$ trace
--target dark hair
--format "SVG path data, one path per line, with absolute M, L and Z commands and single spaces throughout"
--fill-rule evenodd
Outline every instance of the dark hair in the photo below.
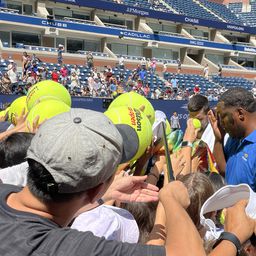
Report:
M 189 101 L 188 104 L 188 108 L 189 112 L 197 112 L 202 110 L 206 113 L 210 110 L 209 103 L 207 97 L 203 96 L 204 95 L 196 94 L 198 95 L 194 95 Z
M 149 203 L 121 203 L 120 208 L 126 209 L 127 210 L 133 215 L 138 225 L 140 234 L 139 239 L 139 243 L 145 244 L 149 239 L 149 235 L 154 225 L 156 210 L 157 206 L 157 202 L 151 202 Z
M 29 167 L 27 177 L 27 185 L 31 193 L 38 199 L 43 202 L 62 202 L 69 201 L 79 196 L 85 192 L 79 192 L 75 193 L 65 194 L 58 193 L 58 185 L 55 181 L 51 174 L 49 173 L 45 167 L 36 161 L 31 159 L 26 160 L 28 161 Z
M 182 181 L 188 190 L 189 195 L 191 203 L 187 209 L 187 211 L 193 222 L 197 228 L 199 230 L 201 226 L 200 223 L 200 212 L 201 208 L 204 203 L 210 196 L 214 194 L 213 186 L 212 186 L 211 182 L 208 177 L 204 174 L 199 172 L 194 172 L 196 173 L 192 173 L 182 176 L 179 177 L 179 180 Z
M 234 87 L 236 88 L 232 88 L 223 93 L 220 97 L 219 102 L 224 102 L 225 107 L 240 107 L 251 113 L 254 112 L 256 112 L 256 101 L 252 93 L 245 89 L 240 87 Z
M 1 141 L 0 142 L 0 168 L 5 168 L 10 166 L 17 165 L 25 161 L 27 151 L 31 143 L 32 137 L 33 139 L 34 134 L 30 133 L 27 133 L 22 132 L 18 133 L 15 133 L 9 136 L 5 139 Z
M 215 192 L 224 186 L 225 186 L 225 182 L 223 177 L 219 174 L 214 172 L 211 172 L 208 177 L 209 177 L 210 180 L 212 184 L 214 191 Z

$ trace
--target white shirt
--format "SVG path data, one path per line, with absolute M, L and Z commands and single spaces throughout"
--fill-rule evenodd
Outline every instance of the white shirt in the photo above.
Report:
M 131 243 L 137 243 L 139 238 L 139 231 L 138 226 L 134 218 L 131 213 L 124 209 L 106 205 L 101 205 L 101 206 L 85 212 L 79 215 L 74 221 L 71 227 L 72 229 L 76 229 L 83 232 L 87 231 L 91 231 L 95 235 L 100 237 L 104 236 L 108 240 L 113 240 Z
M 0 180 L 5 184 L 9 184 L 17 186 L 22 186 L 22 187 L 26 186 L 27 182 L 27 176 L 28 164 L 29 163 L 25 162 L 18 165 L 13 166 L 5 168 L 0 170 Z
M 13 69 L 10 69 L 7 73 L 11 81 L 11 83 L 17 83 L 18 81 L 18 76 L 17 72 L 14 72 Z

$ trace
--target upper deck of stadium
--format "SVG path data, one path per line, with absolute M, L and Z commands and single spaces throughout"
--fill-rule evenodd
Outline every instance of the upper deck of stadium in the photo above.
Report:
M 100 66 L 108 64 L 116 65 L 120 55 L 125 56 L 127 68 L 135 68 L 142 57 L 150 58 L 156 57 L 158 61 L 157 70 L 161 72 L 164 61 L 166 62 L 168 71 L 175 72 L 177 65 L 176 60 L 180 59 L 185 73 L 201 74 L 204 66 L 208 63 L 210 72 L 213 76 L 218 70 L 218 64 L 222 64 L 224 76 L 239 76 L 254 80 L 256 73 L 256 63 L 255 59 L 256 53 L 256 4 L 246 1 L 235 3 L 223 4 L 202 0 L 188 0 L 184 1 L 178 0 L 143 0 L 139 1 L 129 0 L 88 1 L 74 0 L 40 1 L 25 0 L 27 1 L 5 1 L 1 3 L 2 7 L 0 11 L 0 22 L 5 25 L 0 30 L 0 46 L 3 57 L 6 59 L 11 55 L 13 59 L 19 60 L 21 51 L 35 52 L 46 62 L 52 63 L 56 58 L 56 48 L 59 43 L 64 44 L 66 51 L 64 55 L 68 63 L 84 64 L 84 54 L 88 51 L 93 51 L 96 63 Z

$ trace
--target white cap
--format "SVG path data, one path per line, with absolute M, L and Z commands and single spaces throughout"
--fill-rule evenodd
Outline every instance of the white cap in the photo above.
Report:
M 131 243 L 137 243 L 139 238 L 139 229 L 137 224 L 132 214 L 124 209 L 106 205 L 103 205 L 96 208 L 81 214 L 75 219 L 71 227 L 71 228 L 76 229 L 80 231 L 91 231 L 95 235 L 100 237 L 104 236 L 108 240 L 113 240 Z
M 10 59 L 9 62 L 14 62 L 14 60 Z
M 58 47 L 65 47 L 61 44 L 59 44 Z
M 215 238 L 218 238 L 219 234 L 217 233 L 215 223 L 210 219 L 205 219 L 204 214 L 215 211 L 230 207 L 234 205 L 241 200 L 249 200 L 247 205 L 245 209 L 246 214 L 252 219 L 256 219 L 256 193 L 246 184 L 241 184 L 239 185 L 228 185 L 220 189 L 213 194 L 203 205 L 200 212 L 200 223 L 209 231 L 210 231 Z

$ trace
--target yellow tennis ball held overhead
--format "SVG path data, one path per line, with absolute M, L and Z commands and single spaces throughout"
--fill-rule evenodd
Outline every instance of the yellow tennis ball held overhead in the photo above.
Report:
M 153 107 L 151 103 L 143 96 L 135 92 L 128 92 L 130 93 L 126 93 L 122 94 L 112 101 L 111 105 L 110 103 L 109 109 L 110 109 L 123 106 L 128 106 L 141 110 L 148 118 L 152 126 L 155 120 L 155 112 Z
M 138 109 L 130 107 L 124 106 L 122 107 L 112 108 L 107 110 L 104 114 L 115 124 L 124 124 L 128 125 L 133 128 L 136 132 L 138 137 L 139 143 L 139 144 L 137 152 L 130 161 L 130 162 L 139 158 L 146 151 L 147 147 L 151 144 L 152 138 L 152 126 L 150 122 L 144 113 Z M 133 143 L 132 140 L 131 143 Z
M 200 129 L 201 127 L 201 123 L 199 119 L 195 118 L 193 118 L 192 123 L 193 121 L 193 125 L 195 129 Z
M 26 96 L 22 96 L 14 100 L 10 106 L 8 113 L 8 118 L 11 123 L 15 125 L 17 124 L 17 118 L 20 117 L 23 112 L 23 110 L 25 115 L 28 111 L 26 103 Z
M 26 123 L 27 121 L 27 127 L 33 127 L 33 123 L 37 116 L 39 116 L 39 119 L 38 124 L 40 124 L 46 120 L 51 118 L 59 114 L 70 111 L 70 107 L 61 101 L 54 100 L 50 99 L 50 100 L 40 102 L 31 109 L 27 117 Z
M 58 83 L 51 80 L 46 80 L 38 83 L 37 83 L 29 89 L 27 96 L 27 106 L 29 111 L 39 102 L 50 99 L 62 101 L 63 102 L 67 105 L 71 107 L 71 97 L 67 89 L 62 85 Z

